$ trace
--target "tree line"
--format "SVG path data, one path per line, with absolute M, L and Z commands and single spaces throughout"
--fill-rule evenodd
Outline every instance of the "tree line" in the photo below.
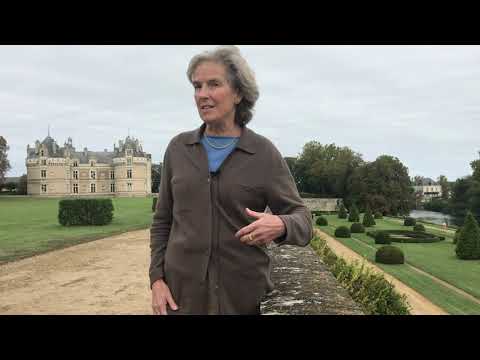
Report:
M 389 155 L 381 155 L 371 162 L 365 161 L 360 154 L 347 147 L 339 147 L 333 143 L 324 145 L 316 141 L 312 141 L 305 144 L 299 156 L 295 158 L 291 157 L 285 158 L 300 193 L 306 197 L 310 196 L 330 198 L 342 198 L 347 209 L 355 204 L 362 213 L 369 207 L 373 212 L 379 212 L 385 215 L 407 215 L 414 206 L 415 202 L 414 193 L 408 172 L 408 168 L 397 158 Z

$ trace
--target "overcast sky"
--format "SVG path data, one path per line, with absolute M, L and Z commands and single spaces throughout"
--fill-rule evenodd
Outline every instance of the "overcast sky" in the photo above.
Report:
M 250 128 L 271 139 L 284 156 L 297 156 L 308 141 L 315 140 L 323 144 L 334 143 L 339 146 L 348 146 L 370 162 L 383 153 L 398 157 L 409 170 L 410 176 L 421 175 L 435 179 L 442 173 L 451 181 L 471 173 L 469 162 L 479 157 L 480 143 L 480 46 L 324 46 L 253 46 L 238 46 L 256 74 L 260 96 Z M 26 145 L 45 138 L 50 124 L 50 134 L 61 147 L 70 135 L 78 152 L 85 147 L 93 151 L 113 150 L 113 145 L 129 134 L 138 138 L 155 163 L 161 162 L 168 141 L 178 133 L 196 128 L 202 123 L 194 106 L 193 90 L 185 75 L 188 63 L 192 56 L 213 46 L 0 46 L 0 134 L 6 138 L 10 148 L 8 155 L 12 168 L 6 176 L 20 176 L 25 172 Z

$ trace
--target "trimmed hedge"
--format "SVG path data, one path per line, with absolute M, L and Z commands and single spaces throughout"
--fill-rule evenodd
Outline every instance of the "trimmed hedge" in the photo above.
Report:
M 375 212 L 374 219 L 383 219 L 383 216 L 381 212 Z
M 365 229 L 363 225 L 359 223 L 353 223 L 350 228 L 351 233 L 364 233 L 365 231 Z
M 336 237 L 345 238 L 349 238 L 351 235 L 350 230 L 348 227 L 344 226 L 339 226 L 335 231 L 335 235 Z
M 416 224 L 416 219 L 415 219 L 411 217 L 406 217 L 408 218 L 405 218 L 404 222 L 404 226 L 415 226 Z
M 462 229 L 458 234 L 456 246 L 455 250 L 456 254 L 459 259 L 468 260 L 475 260 L 480 259 L 480 228 L 475 218 L 472 213 L 468 210 Z
M 375 241 L 375 244 L 389 244 L 392 242 L 388 233 L 383 231 L 378 231 L 374 237 Z
M 460 228 L 458 228 L 455 232 L 453 240 L 453 242 L 455 245 L 458 241 L 459 234 L 461 230 L 461 226 Z
M 376 252 L 375 256 L 375 260 L 377 263 L 388 264 L 404 264 L 405 260 L 404 255 L 401 249 L 397 247 L 389 245 L 387 245 L 379 248 Z
M 111 199 L 66 199 L 59 201 L 59 205 L 58 220 L 60 224 L 64 226 L 79 225 L 105 225 L 111 223 L 113 216 L 113 204 Z
M 426 230 L 424 225 L 422 224 L 416 224 L 413 229 L 414 231 L 419 232 L 425 232 Z
M 342 258 L 337 257 L 328 246 L 325 240 L 315 236 L 312 240 L 311 244 L 322 260 L 332 272 L 340 284 L 346 288 L 353 300 L 360 304 L 365 314 L 370 315 L 410 315 L 410 308 L 405 295 L 400 295 L 395 289 L 392 283 L 388 282 L 383 275 L 370 270 L 357 262 L 352 263 L 348 263 Z
M 338 214 L 338 218 L 345 219 L 347 218 L 347 212 L 345 207 L 343 203 L 340 206 Z
M 325 217 L 321 216 L 316 219 L 316 225 L 322 226 L 326 226 L 328 225 L 328 221 Z
M 370 207 L 367 206 L 365 213 L 363 217 L 363 222 L 362 222 L 365 227 L 369 227 L 374 226 L 376 225 L 375 221 L 372 215 L 372 213 Z
M 152 206 L 152 211 L 153 213 L 156 209 L 156 206 L 158 199 L 157 197 L 153 197 Z
M 391 242 L 412 243 L 430 243 L 442 241 L 446 238 L 442 236 L 437 236 L 433 234 L 425 232 L 419 232 L 408 230 L 382 230 L 380 231 L 366 232 L 367 235 L 376 239 L 378 233 L 386 233 L 390 239 Z

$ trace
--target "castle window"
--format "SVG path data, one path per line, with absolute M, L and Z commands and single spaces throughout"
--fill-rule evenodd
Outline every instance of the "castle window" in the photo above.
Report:
M 74 183 L 76 184 L 73 184 L 73 193 L 78 193 L 78 184 Z
M 43 193 L 46 193 L 47 189 L 47 185 L 46 184 L 42 184 L 41 187 Z
M 130 166 L 132 165 L 132 158 L 127 158 L 127 165 Z
M 132 191 L 132 183 L 127 183 L 127 189 L 128 191 Z
M 94 179 L 95 181 L 96 176 L 96 172 L 92 170 L 90 173 L 91 179 Z
M 46 178 L 47 172 L 46 170 L 41 170 L 41 178 Z
M 78 161 L 74 161 L 73 164 L 74 167 L 78 167 Z
M 110 179 L 115 179 L 115 174 L 114 170 L 111 170 L 110 173 Z
M 95 166 L 95 162 L 93 161 L 90 162 L 91 167 Z
M 110 185 L 110 192 L 115 192 L 115 185 L 116 184 L 112 183 Z
M 132 171 L 133 170 L 129 169 L 127 171 L 127 178 L 132 178 Z
M 75 170 L 73 173 L 73 179 L 78 179 L 78 170 Z
M 95 193 L 96 191 L 96 184 L 91 184 L 91 193 Z
M 42 161 L 42 165 L 47 165 L 46 161 L 44 158 Z
M 40 153 L 41 156 L 44 156 L 44 150 L 41 150 Z

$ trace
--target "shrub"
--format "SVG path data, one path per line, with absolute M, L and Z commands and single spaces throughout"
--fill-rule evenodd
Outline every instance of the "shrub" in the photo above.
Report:
M 366 211 L 363 218 L 363 225 L 366 227 L 370 227 L 376 225 L 376 224 L 372 215 L 372 214 L 371 210 L 369 206 L 367 206 Z
M 416 224 L 413 229 L 413 231 L 418 232 L 426 232 L 426 230 L 423 224 Z
M 408 218 L 405 218 L 404 222 L 404 226 L 415 226 L 416 224 L 416 219 L 415 219 L 411 217 L 406 217 Z
M 480 259 L 480 229 L 478 224 L 472 213 L 468 211 L 462 229 L 459 233 L 456 245 L 455 251 L 458 258 L 466 260 Z
M 316 219 L 316 224 L 320 226 L 326 226 L 328 225 L 328 221 L 325 217 L 321 216 Z
M 153 196 L 152 207 L 152 211 L 153 213 L 156 209 L 156 206 L 158 199 L 156 196 L 154 198 Z
M 388 233 L 384 231 L 377 231 L 374 237 L 375 239 L 375 244 L 389 244 L 392 242 Z
M 383 216 L 381 212 L 375 212 L 374 218 L 377 219 L 383 219 Z
M 338 218 L 345 219 L 347 218 L 347 212 L 345 207 L 342 202 L 342 204 L 340 206 L 338 214 Z
M 111 199 L 70 199 L 66 200 L 59 200 L 59 206 L 58 219 L 60 224 L 64 226 L 79 225 L 105 225 L 110 223 L 113 218 L 113 204 Z
M 383 246 L 377 250 L 375 256 L 375 260 L 377 263 L 388 264 L 404 264 L 404 255 L 401 249 L 397 247 L 389 245 L 385 245 L 387 246 Z
M 353 223 L 350 228 L 351 233 L 364 233 L 365 231 L 365 229 L 363 225 L 359 223 Z
M 349 212 L 348 221 L 351 222 L 359 222 L 359 211 L 356 205 L 354 204 L 352 204 L 352 205 Z
M 336 237 L 345 238 L 349 238 L 351 235 L 350 230 L 348 227 L 344 226 L 339 226 L 335 231 L 335 235 Z
M 311 241 L 312 246 L 337 279 L 340 284 L 345 287 L 355 302 L 359 303 L 364 313 L 368 315 L 410 315 L 409 306 L 405 295 L 401 295 L 397 293 L 392 283 L 388 282 L 383 275 L 372 271 L 368 268 L 365 268 L 363 264 L 360 265 L 356 262 L 348 264 L 343 258 L 338 258 L 328 247 L 325 240 L 316 236 Z

